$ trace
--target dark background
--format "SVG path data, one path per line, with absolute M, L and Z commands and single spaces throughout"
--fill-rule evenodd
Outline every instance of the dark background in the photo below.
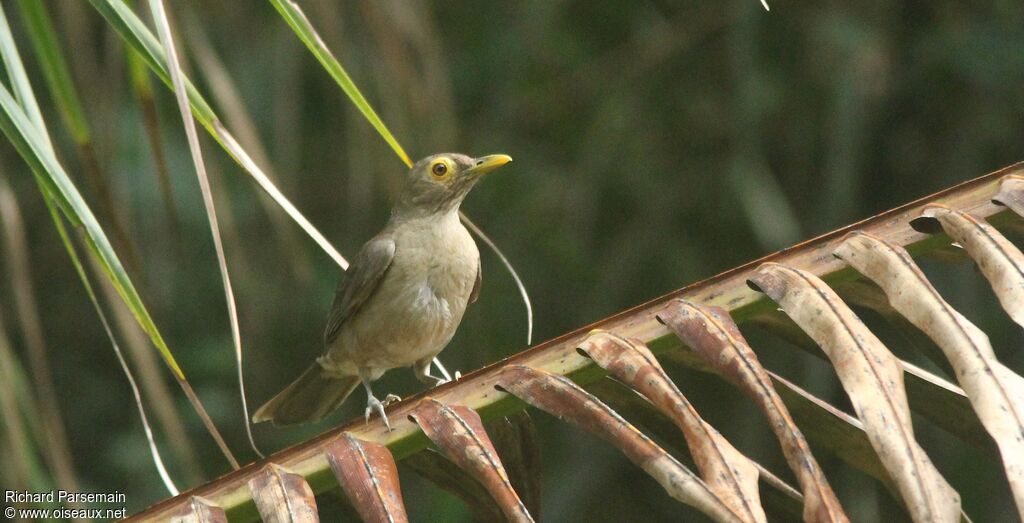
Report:
M 516 161 L 475 188 L 463 207 L 510 257 L 530 291 L 536 315 L 535 342 L 552 337 L 757 257 L 1024 158 L 1024 4 L 1015 1 L 851 2 L 775 2 L 767 14 L 756 0 L 704 1 L 335 2 L 300 1 L 324 39 L 413 158 L 441 151 L 511 154 Z M 178 235 L 162 200 L 139 106 L 131 91 L 121 41 L 86 2 L 48 2 L 95 132 L 100 161 L 141 262 L 137 279 L 147 306 L 198 393 L 241 460 L 252 460 L 243 431 L 229 327 L 212 242 L 174 99 L 164 87 L 155 90 L 180 224 Z M 350 257 L 387 219 L 390 196 L 404 167 L 267 3 L 252 1 L 170 2 L 194 81 L 223 114 L 193 43 L 205 37 L 224 65 L 264 146 L 281 189 L 342 253 Z M 126 492 L 131 513 L 166 496 L 151 462 L 129 388 L 24 165 L 8 145 L 1 146 L 2 167 L 24 210 L 35 286 L 77 473 L 84 490 Z M 250 409 L 259 405 L 316 357 L 339 269 L 264 199 L 255 184 L 210 140 L 204 137 L 240 311 Z M 680 508 L 656 484 L 605 445 L 535 412 L 544 444 L 544 518 L 553 521 L 678 521 Z M 484 289 L 443 358 L 449 368 L 469 371 L 525 348 L 525 313 L 514 285 L 493 254 L 482 247 Z M 955 439 L 917 420 L 922 439 L 976 521 L 1008 521 L 1009 495 L 998 464 L 959 449 Z M 743 451 L 778 465 L 778 450 L 752 408 L 717 380 L 673 369 L 680 386 L 704 415 Z M 1021 370 L 1020 333 L 1002 313 L 980 275 L 967 266 L 930 271 L 946 297 L 992 335 L 1000 358 Z M 213 478 L 228 469 L 175 385 L 161 367 L 198 465 L 177 458 L 165 434 L 158 437 L 174 478 L 185 488 L 189 477 Z M 817 452 L 845 506 L 856 520 L 877 521 L 899 510 L 879 484 Z M 412 517 L 423 522 L 469 518 L 461 503 L 403 469 L 403 484 Z M 772 369 L 841 402 L 832 371 L 811 357 L 762 355 Z M 278 449 L 360 414 L 364 398 L 359 391 L 340 416 L 312 429 L 255 429 L 263 450 Z M 39 96 L 72 179 L 88 187 L 49 97 Z M 421 389 L 408 370 L 396 370 L 377 383 L 376 391 L 409 395 Z M 15 348 L 25 357 L 6 281 L 0 281 L 0 311 Z M 8 12 L 38 93 L 45 91 L 18 17 Z

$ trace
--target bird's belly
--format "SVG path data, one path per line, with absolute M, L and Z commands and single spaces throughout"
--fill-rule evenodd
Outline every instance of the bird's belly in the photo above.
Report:
M 431 285 L 429 279 L 424 277 L 417 283 L 407 283 L 401 286 L 383 285 L 365 310 L 360 311 L 359 317 L 342 329 L 335 347 L 342 353 L 340 359 L 353 364 L 355 372 L 361 367 L 375 375 L 392 368 L 410 366 L 423 359 L 435 356 L 448 344 L 460 323 L 468 301 L 469 288 L 465 292 L 446 296 Z M 362 321 L 371 317 L 374 321 Z
M 408 366 L 426 357 L 431 357 L 441 351 L 450 340 L 461 320 L 465 305 L 450 301 L 438 295 L 426 281 L 411 288 L 402 299 L 395 300 L 406 304 L 395 317 L 381 338 L 389 342 L 382 345 L 380 357 L 396 366 Z
M 421 227 L 407 227 L 395 232 L 396 250 L 394 260 L 381 284 L 360 311 L 342 326 L 337 339 L 328 350 L 328 358 L 342 373 L 353 374 L 362 369 L 374 379 L 388 369 L 409 366 L 439 353 L 452 338 L 462 319 L 479 270 L 479 253 L 472 239 L 453 213 L 449 222 L 434 223 Z

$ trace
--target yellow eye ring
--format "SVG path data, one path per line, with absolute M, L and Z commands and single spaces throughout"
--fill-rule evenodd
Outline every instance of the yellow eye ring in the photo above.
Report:
M 438 180 L 443 180 L 450 176 L 454 171 L 452 163 L 449 159 L 443 158 L 434 161 L 430 167 L 430 173 L 432 177 Z

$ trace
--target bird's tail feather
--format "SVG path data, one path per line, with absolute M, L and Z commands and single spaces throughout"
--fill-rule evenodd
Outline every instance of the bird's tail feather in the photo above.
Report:
M 254 422 L 270 421 L 275 425 L 289 425 L 320 420 L 340 406 L 361 381 L 355 376 L 340 377 L 328 375 L 318 362 L 314 362 L 306 371 L 282 391 L 257 410 L 253 417 Z

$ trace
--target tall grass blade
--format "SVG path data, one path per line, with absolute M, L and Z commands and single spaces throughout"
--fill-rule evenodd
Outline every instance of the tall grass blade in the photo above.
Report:
M 45 80 L 53 95 L 62 118 L 65 122 L 75 143 L 92 142 L 91 130 L 76 91 L 66 62 L 60 49 L 52 22 L 46 10 L 45 3 L 33 0 L 18 0 L 18 6 L 26 26 L 27 32 L 43 71 Z
M 177 495 L 179 491 L 170 477 L 162 460 L 151 429 L 137 384 L 112 331 L 74 245 L 63 224 L 61 216 L 53 204 L 47 199 L 47 206 L 58 232 L 79 277 L 97 313 L 132 390 L 135 403 L 141 419 L 154 464 L 160 477 L 168 491 L 173 495 Z
M 154 98 L 152 85 L 146 63 L 135 50 L 128 50 L 126 57 L 133 92 L 142 112 L 143 122 L 152 155 L 163 202 L 175 237 L 180 239 L 180 220 L 174 198 L 170 175 L 160 135 L 160 129 L 158 115 Z
M 281 192 L 252 159 L 223 124 L 206 101 L 187 78 L 183 77 L 183 82 L 193 114 L 221 146 L 285 211 L 338 265 L 347 268 L 348 262 Z M 138 53 L 165 84 L 173 88 L 166 64 L 166 56 L 160 43 L 132 11 L 121 0 L 90 0 L 91 3 L 130 48 Z
M 101 226 L 58 160 L 46 127 L 1 7 L 0 9 L 0 55 L 3 59 L 12 83 L 25 107 L 21 105 L 4 85 L 0 84 L 0 129 L 30 167 L 48 204 L 53 200 L 73 225 L 82 228 L 85 242 L 99 261 L 106 276 L 159 351 L 205 426 L 229 461 L 237 468 L 237 462 L 227 447 L 204 407 L 195 394 L 158 330 Z M 32 114 L 31 120 L 26 110 Z
M 114 243 L 123 254 L 133 272 L 139 273 L 138 259 L 121 215 L 116 205 L 107 179 L 99 163 L 93 142 L 92 133 L 67 64 L 62 53 L 56 32 L 44 2 L 33 0 L 19 0 L 18 5 L 33 49 L 44 73 L 45 83 L 76 146 L 81 165 L 94 192 L 99 199 L 99 211 L 109 224 Z
M 242 349 L 237 309 L 228 269 L 212 194 L 195 125 L 187 98 L 183 77 L 166 11 L 162 0 L 150 0 L 149 5 L 160 39 L 167 54 L 169 70 L 187 138 L 193 162 L 202 193 L 205 208 L 209 222 L 225 293 L 236 359 L 240 394 L 247 437 L 253 449 L 259 456 L 264 457 L 257 447 L 252 434 L 243 378 Z
M 43 118 L 20 56 L 17 50 L 10 27 L 7 21 L 5 13 L 0 3 L 0 55 L 3 59 L 8 78 L 12 85 L 12 89 L 19 104 L 23 107 L 32 122 L 43 122 Z M 56 155 L 48 134 L 44 132 L 41 137 L 44 146 L 50 153 Z
M 363 96 L 347 73 L 330 51 L 298 5 L 290 0 L 269 0 L 297 35 L 352 101 L 360 111 L 407 166 L 411 167 L 412 163 L 405 151 L 393 136 Z M 497 256 L 512 276 L 523 299 L 527 314 L 527 344 L 532 343 L 533 320 L 532 307 L 528 293 L 519 276 L 510 262 L 492 240 L 461 211 L 460 216 L 464 224 L 484 242 Z
M 174 392 L 164 378 L 159 355 L 149 347 L 148 337 L 138 324 L 129 309 L 108 279 L 98 278 L 97 285 L 104 301 L 108 306 L 119 337 L 128 354 L 129 364 L 135 371 L 142 396 L 147 398 L 147 405 L 156 421 L 157 432 L 161 432 L 172 453 L 172 460 L 177 466 L 177 470 L 185 474 L 184 482 L 195 485 L 203 480 L 203 474 L 192 442 L 189 438 L 185 426 L 185 421 L 178 409 Z M 85 258 L 92 274 L 102 274 L 103 270 L 95 257 L 90 256 Z
M 399 157 L 409 167 L 413 166 L 410 158 L 363 96 L 346 71 L 332 54 L 312 26 L 302 10 L 296 3 L 290 0 L 269 0 L 271 3 L 300 39 L 308 48 L 360 111 Z
M 513 279 L 521 295 L 525 306 L 527 317 L 527 345 L 532 344 L 533 322 L 534 324 L 532 305 L 527 289 L 511 263 L 493 241 L 474 223 L 470 220 L 468 216 L 460 212 L 460 217 L 463 223 L 489 247 L 498 257 L 501 262 L 509 272 Z
M 51 485 L 47 473 L 38 461 L 32 443 L 32 431 L 26 425 L 26 419 L 31 422 L 32 418 L 23 418 L 21 411 L 33 412 L 34 405 L 27 383 L 26 372 L 17 360 L 0 316 L 0 412 L 5 438 L 0 438 L 9 448 L 9 463 L 5 470 L 5 480 L 15 488 L 29 489 L 39 492 L 49 491 Z
M 183 41 L 194 56 L 197 67 L 204 77 L 214 102 L 221 108 L 226 123 L 236 130 L 238 140 L 251 154 L 255 163 L 260 166 L 271 181 L 278 182 L 265 146 L 226 67 L 209 41 L 200 20 L 188 10 L 181 26 L 185 31 Z M 267 213 L 271 226 L 281 242 L 284 250 L 293 254 L 288 267 L 300 280 L 309 281 L 313 271 L 307 251 L 300 248 L 300 243 L 284 216 L 271 207 L 275 204 L 264 193 L 258 200 Z M 231 235 L 232 229 L 228 227 L 226 233 Z
M 78 491 L 78 483 L 74 470 L 74 465 L 52 375 L 50 359 L 32 283 L 31 264 L 22 216 L 15 196 L 6 179 L 0 176 L 0 224 L 2 228 L 2 252 L 5 254 L 18 321 L 22 334 L 40 407 L 38 414 L 41 424 L 45 426 L 43 451 L 48 465 L 55 477 L 58 486 L 69 491 Z
M 0 127 L 19 153 L 24 158 L 44 187 L 45 192 L 56 199 L 63 213 L 76 225 L 81 225 L 85 230 L 90 248 L 102 259 L 105 270 L 124 300 L 128 303 L 137 319 L 150 336 L 177 378 L 185 378 L 180 368 L 153 322 L 100 225 L 58 160 L 45 126 L 17 51 L 10 36 L 10 31 L 0 7 L 0 54 L 3 58 L 10 78 L 25 106 L 18 102 L 5 86 L 0 85 Z

